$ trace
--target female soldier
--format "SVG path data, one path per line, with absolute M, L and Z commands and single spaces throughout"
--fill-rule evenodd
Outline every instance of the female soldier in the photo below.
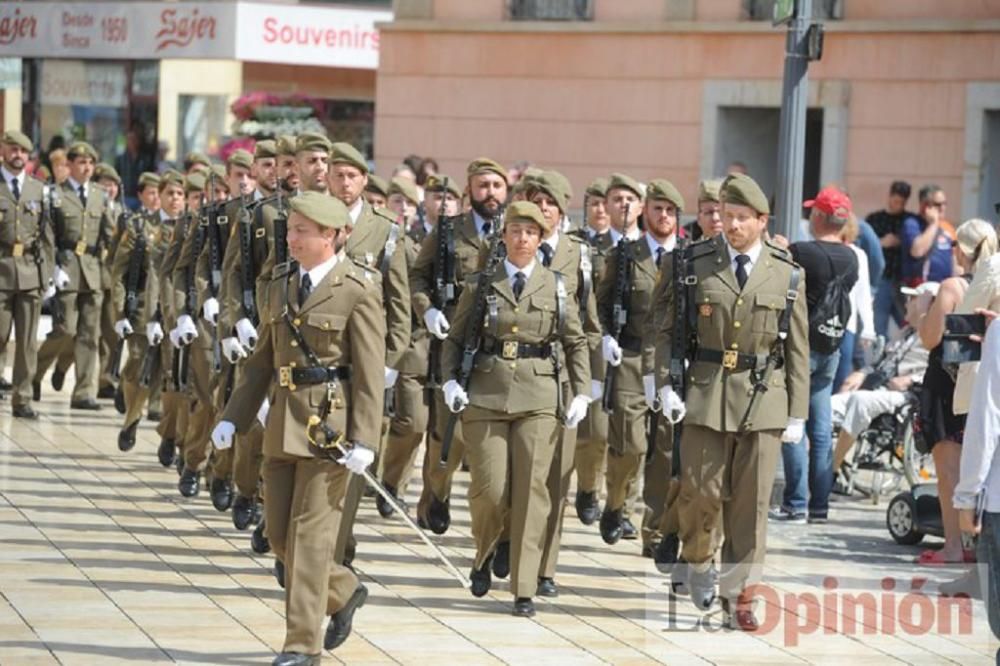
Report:
M 570 307 L 562 276 L 543 267 L 535 258 L 543 236 L 552 231 L 537 206 L 528 202 L 515 202 L 508 207 L 502 235 L 508 255 L 494 274 L 485 274 L 481 291 L 474 276 L 460 298 L 454 323 L 443 351 L 443 377 L 451 377 L 442 388 L 447 406 L 455 412 L 464 411 L 462 424 L 471 476 L 469 503 L 477 552 L 471 576 L 473 595 L 484 596 L 491 587 L 491 562 L 509 511 L 510 516 L 512 572 L 511 589 L 515 596 L 514 615 L 529 617 L 535 614 L 532 598 L 536 591 L 550 501 L 546 483 L 555 450 L 559 418 L 564 418 L 566 426 L 573 429 L 585 415 L 590 399 L 589 352 L 576 307 Z M 563 416 L 557 379 L 560 360 L 553 352 L 555 342 L 561 342 L 574 396 Z M 483 327 L 474 366 L 465 388 L 456 378 L 467 339 L 481 332 L 473 327 Z

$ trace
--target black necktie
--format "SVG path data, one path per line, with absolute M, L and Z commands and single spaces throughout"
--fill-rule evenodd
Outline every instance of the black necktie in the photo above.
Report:
M 491 232 L 492 225 L 490 221 L 484 221 L 482 228 L 482 236 L 485 237 L 489 236 Z
M 656 257 L 655 261 L 658 268 L 661 266 L 662 259 L 665 252 L 664 247 L 658 247 L 656 251 Z
M 11 182 L 11 188 L 13 196 L 15 201 L 19 201 L 20 195 L 20 190 L 18 178 L 14 177 Z
M 79 197 L 85 209 L 87 205 L 86 186 L 81 184 L 79 190 Z
M 748 274 L 745 266 L 750 262 L 750 257 L 744 254 L 740 254 L 735 257 L 735 259 L 737 266 L 735 273 L 740 289 L 742 290 L 746 283 L 748 278 Z
M 298 295 L 300 308 L 303 306 L 311 291 L 312 286 L 310 277 L 308 273 L 304 273 L 301 278 Z
M 543 266 L 548 267 L 550 266 L 554 255 L 554 251 L 552 247 L 546 242 L 541 242 L 540 248 L 542 255 L 542 260 Z
M 515 273 L 513 285 L 513 291 L 516 299 L 519 299 L 522 292 L 523 292 L 526 282 L 526 277 L 523 272 L 517 271 L 519 272 Z

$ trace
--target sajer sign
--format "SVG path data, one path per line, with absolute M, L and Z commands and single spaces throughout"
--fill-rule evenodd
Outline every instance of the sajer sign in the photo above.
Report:
M 377 68 L 379 36 L 374 24 L 392 19 L 392 12 L 248 2 L 222 3 L 196 2 L 41 2 L 21 3 L 1 2 L 0 7 L 0 56 L 101 59 L 209 58 L 369 69 Z

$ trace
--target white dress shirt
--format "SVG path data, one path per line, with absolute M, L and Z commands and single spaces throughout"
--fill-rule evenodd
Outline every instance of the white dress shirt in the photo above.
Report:
M 953 505 L 959 509 L 981 508 L 991 513 L 1000 513 L 1000 465 L 993 464 L 1000 444 L 1000 318 L 990 325 L 982 345 L 982 361 L 975 378 L 962 446 L 960 464 L 960 478 L 954 492 Z
M 487 221 L 483 218 L 473 209 L 472 213 L 477 232 L 480 237 L 484 236 L 483 228 Z M 496 231 L 496 229 L 491 229 L 491 233 Z
M 82 184 L 76 181 L 72 177 L 68 177 L 67 181 L 78 196 L 82 185 L 85 189 L 85 192 L 88 198 L 88 203 L 89 201 L 90 191 L 86 184 Z
M 300 284 L 304 275 L 308 273 L 311 284 L 310 294 L 313 291 L 337 264 L 340 258 L 338 254 L 334 254 L 331 258 L 316 266 L 308 271 L 300 266 L 299 270 Z
M 22 195 L 24 191 L 25 173 L 23 169 L 19 174 L 15 175 L 4 167 L 0 167 L 0 171 L 7 186 L 13 191 L 12 181 L 17 181 L 18 190 Z
M 352 226 L 355 226 L 358 220 L 363 209 L 364 201 L 364 197 L 359 197 L 353 206 L 349 210 L 349 214 L 351 221 Z
M 676 246 L 676 235 L 671 235 L 667 240 L 667 241 L 661 244 L 649 233 L 645 233 L 644 235 L 652 256 L 655 261 L 657 254 L 657 250 L 661 248 L 664 250 L 664 254 L 671 252 Z
M 742 253 L 735 250 L 727 243 L 727 247 L 730 258 L 730 266 L 734 276 L 738 265 L 735 258 L 741 254 L 749 256 L 750 260 L 746 264 L 746 272 L 748 277 L 753 268 L 758 262 L 763 246 L 759 240 L 755 245 L 748 250 Z
M 536 265 L 536 261 L 532 260 L 532 262 L 523 268 L 519 268 L 512 264 L 509 260 L 505 259 L 504 261 L 504 265 L 512 290 L 513 288 L 516 274 L 519 272 L 525 276 L 525 284 L 529 279 Z

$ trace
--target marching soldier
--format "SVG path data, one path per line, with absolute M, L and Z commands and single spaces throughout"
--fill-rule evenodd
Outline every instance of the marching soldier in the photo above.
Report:
M 364 193 L 365 200 L 374 208 L 387 208 L 387 204 L 389 195 L 389 184 L 383 179 L 374 174 L 369 174 L 368 181 Z
M 290 201 L 288 244 L 295 263 L 278 265 L 261 301 L 261 338 L 212 437 L 217 448 L 230 446 L 235 432 L 246 433 L 256 418 L 257 408 L 269 394 L 273 404 L 266 419 L 263 472 L 267 496 L 265 508 L 268 535 L 276 556 L 286 564 L 286 636 L 281 654 L 273 662 L 274 666 L 319 664 L 322 648 L 335 649 L 349 637 L 354 612 L 364 603 L 368 592 L 351 570 L 330 557 L 341 520 L 349 472 L 362 473 L 373 460 L 381 424 L 386 332 L 380 281 L 343 255 L 350 215 L 339 200 L 314 192 L 305 192 Z M 323 614 L 331 616 L 325 635 L 321 635 Z
M 489 158 L 480 158 L 467 165 L 467 186 L 471 209 L 445 231 L 450 237 L 441 241 L 438 237 L 442 230 L 440 222 L 425 240 L 411 271 L 411 290 L 414 311 L 424 322 L 429 332 L 441 341 L 446 338 L 465 279 L 479 268 L 481 253 L 486 245 L 486 239 L 495 232 L 507 193 L 507 172 L 501 165 Z M 439 464 L 447 410 L 439 394 L 435 396 L 423 468 L 424 484 L 417 510 L 418 521 L 438 535 L 445 533 L 450 525 L 450 495 L 453 475 L 464 457 L 463 438 L 460 425 L 455 431 L 446 465 Z M 441 244 L 449 248 L 450 268 L 442 263 L 439 250 Z M 450 300 L 438 287 L 454 294 Z
M 27 136 L 16 130 L 8 130 L 0 140 L 0 154 L 2 158 L 0 193 L 0 336 L 4 337 L 0 348 L 6 348 L 11 331 L 15 333 L 14 362 L 12 380 L 12 412 L 14 417 L 33 419 L 39 416 L 30 405 L 32 379 L 36 373 L 37 351 L 37 332 L 43 296 L 50 283 L 54 266 L 53 233 L 48 223 L 51 217 L 47 208 L 50 204 L 48 187 L 26 174 L 25 167 L 33 146 Z
M 120 201 L 119 194 L 121 186 L 121 179 L 114 167 L 106 163 L 100 163 L 95 166 L 94 180 L 105 192 L 107 204 L 107 212 L 114 229 L 108 248 L 107 256 L 102 265 L 102 281 L 103 287 L 100 325 L 98 398 L 105 399 L 115 398 L 119 382 L 114 378 L 109 362 L 118 340 L 114 325 L 117 320 L 114 303 L 112 298 L 111 267 L 128 212 Z
M 694 241 L 701 239 L 712 238 L 722 233 L 723 227 L 721 213 L 720 190 L 722 181 L 717 179 L 710 179 L 699 182 L 698 199 L 698 215 L 695 223 L 688 225 L 690 239 Z
M 68 149 L 70 177 L 58 187 L 52 214 L 55 234 L 55 282 L 63 318 L 40 348 L 34 383 L 37 388 L 48 368 L 66 351 L 72 349 L 76 370 L 76 382 L 70 403 L 71 409 L 100 410 L 100 405 L 96 402 L 98 350 L 103 285 L 102 280 L 103 264 L 114 229 L 106 210 L 106 198 L 103 191 L 90 182 L 98 157 L 95 149 L 85 142 L 76 142 Z M 53 387 L 60 391 L 66 368 L 56 367 L 52 379 Z
M 653 307 L 662 314 L 655 341 L 655 365 L 651 346 L 645 350 L 644 367 L 655 372 L 663 412 L 673 424 L 685 417 L 681 440 L 681 474 L 679 502 L 679 531 L 692 601 L 701 611 L 708 608 L 715 596 L 717 574 L 711 562 L 717 521 L 721 510 L 724 535 L 720 591 L 727 620 L 732 627 L 752 631 L 759 627 L 745 589 L 760 578 L 766 547 L 767 510 L 781 441 L 799 441 L 808 409 L 808 324 L 802 271 L 783 250 L 763 240 L 769 213 L 768 200 L 757 184 L 746 175 L 730 175 L 721 186 L 723 235 L 691 246 L 685 254 L 685 310 L 678 309 L 671 282 L 674 257 L 666 256 Z M 674 352 L 674 335 L 684 333 L 677 323 L 682 317 L 693 334 L 684 358 L 691 363 L 686 372 L 687 396 L 675 392 L 669 373 Z
M 152 172 L 143 172 L 138 179 L 137 190 L 140 205 L 138 211 L 139 215 L 153 219 L 156 225 L 162 222 L 160 195 L 160 189 L 161 177 Z M 163 369 L 162 363 L 157 363 L 155 369 L 158 378 L 149 385 L 149 395 L 146 404 L 146 415 L 148 420 L 158 422 L 162 417 L 162 403 L 161 396 Z M 159 242 L 156 247 L 160 247 L 153 265 L 152 273 L 155 281 L 156 277 L 158 262 L 162 260 L 163 253 L 169 240 L 163 238 L 163 227 L 157 235 Z M 158 303 L 158 289 L 151 294 L 154 306 L 147 315 L 147 328 L 153 320 L 149 319 L 155 312 L 155 307 Z M 178 212 L 183 210 L 183 197 L 181 195 Z M 121 397 L 124 401 L 124 392 Z
M 403 177 L 397 176 L 391 179 L 388 189 L 388 196 L 386 208 L 401 218 L 404 230 L 410 229 L 418 217 L 418 209 L 420 205 L 420 196 L 414 181 Z
M 588 350 L 577 307 L 573 305 L 562 276 L 541 266 L 536 258 L 543 236 L 552 230 L 536 205 L 517 201 L 507 208 L 503 230 L 507 259 L 489 256 L 484 273 L 468 282 L 460 298 L 452 329 L 444 347 L 443 376 L 450 379 L 441 388 L 450 411 L 461 411 L 471 479 L 469 498 L 476 555 L 471 575 L 473 595 L 483 596 L 491 589 L 491 563 L 509 512 L 511 543 L 511 589 L 515 597 L 514 616 L 534 616 L 533 600 L 541 571 L 547 520 L 552 509 L 547 483 L 558 439 L 559 419 L 573 429 L 585 415 L 589 402 L 590 382 Z M 574 396 L 567 406 L 563 405 L 557 344 L 561 345 Z M 470 376 L 462 375 L 463 354 L 476 354 Z

